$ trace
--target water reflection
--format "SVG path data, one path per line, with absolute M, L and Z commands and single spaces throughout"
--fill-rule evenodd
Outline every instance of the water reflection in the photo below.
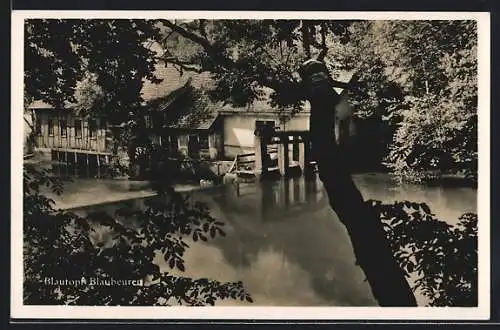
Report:
M 229 185 L 209 190 L 189 193 L 192 200 L 206 202 L 213 216 L 224 223 L 227 236 L 205 243 L 193 242 L 185 257 L 186 263 L 186 276 L 205 277 L 226 281 L 243 281 L 249 291 L 254 296 L 255 305 L 349 306 L 370 306 L 376 304 L 361 269 L 355 265 L 355 260 L 350 242 L 345 229 L 329 206 L 321 184 L 318 180 L 309 181 L 301 178 L 251 184 Z M 405 199 L 428 203 L 438 216 L 453 219 L 466 211 L 476 211 L 476 191 L 470 188 L 450 189 L 439 187 L 407 186 L 397 187 L 382 175 L 355 176 L 356 182 L 364 197 L 380 199 L 388 202 Z M 101 211 L 112 212 L 126 204 L 122 202 L 78 209 L 77 212 Z M 129 207 L 143 208 L 144 199 L 127 201 Z M 158 262 L 164 267 L 161 257 Z M 226 304 L 236 304 L 231 300 Z

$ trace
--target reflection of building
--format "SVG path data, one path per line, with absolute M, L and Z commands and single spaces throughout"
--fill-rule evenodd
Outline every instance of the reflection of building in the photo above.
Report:
M 261 203 L 260 208 L 262 211 L 262 221 L 276 221 L 278 218 L 285 219 L 287 215 L 282 213 L 287 210 L 291 212 L 308 212 L 312 208 L 316 207 L 322 200 L 324 196 L 320 181 L 316 178 L 310 180 L 302 177 L 276 181 L 265 181 L 260 184 L 261 196 Z

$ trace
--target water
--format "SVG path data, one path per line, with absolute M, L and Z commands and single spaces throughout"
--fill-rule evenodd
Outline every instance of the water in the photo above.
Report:
M 187 276 L 209 278 L 225 281 L 242 281 L 253 297 L 256 305 L 295 306 L 375 306 L 376 302 L 360 268 L 356 266 L 351 244 L 344 227 L 330 208 L 320 182 L 310 182 L 299 178 L 258 184 L 240 184 L 239 188 L 233 185 L 189 193 L 192 199 L 207 203 L 214 217 L 224 222 L 227 235 L 208 242 L 193 242 L 185 255 Z M 396 186 L 384 174 L 365 174 L 353 176 L 365 199 L 371 198 L 391 202 L 397 200 L 409 200 L 428 203 L 434 213 L 441 219 L 454 223 L 459 215 L 466 212 L 476 212 L 476 190 L 471 188 L 430 187 L 410 185 Z M 123 202 L 110 203 L 80 208 L 73 210 L 84 215 L 90 211 L 111 211 L 126 204 L 141 207 L 143 200 L 139 198 Z M 77 185 L 68 186 L 67 193 L 76 193 Z M 160 257 L 158 261 L 163 269 L 168 269 Z M 100 198 L 96 189 L 93 198 L 94 202 Z M 232 300 L 217 305 L 236 304 Z M 417 297 L 420 303 L 425 302 L 421 297 Z

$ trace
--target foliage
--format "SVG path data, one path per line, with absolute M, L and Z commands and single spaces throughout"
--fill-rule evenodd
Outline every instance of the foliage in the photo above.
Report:
M 28 19 L 25 24 L 25 57 L 24 74 L 26 103 L 36 99 L 42 100 L 56 107 L 73 106 L 79 111 L 85 114 L 98 114 L 105 115 L 110 126 L 115 127 L 134 121 L 138 122 L 139 110 L 142 100 L 140 92 L 145 79 L 154 83 L 161 82 L 154 74 L 158 54 L 149 46 L 159 31 L 151 20 L 116 19 L 112 20 L 92 19 L 88 20 L 76 19 Z M 128 136 L 119 129 L 112 129 L 115 155 L 120 147 L 129 146 Z
M 217 20 L 163 21 L 163 46 L 169 55 L 163 58 L 167 64 L 177 65 L 180 70 L 209 71 L 216 82 L 211 96 L 238 105 L 243 105 L 268 95 L 267 89 L 271 90 L 271 104 L 279 109 L 291 108 L 297 111 L 302 105 L 300 82 L 294 73 L 301 61 L 310 56 L 315 56 L 320 50 L 329 49 L 325 60 L 335 78 L 341 71 L 355 71 L 358 84 L 363 93 L 350 93 L 350 99 L 356 110 L 356 118 L 375 120 L 378 136 L 365 147 L 371 150 L 377 142 L 385 147 L 386 164 L 400 180 L 420 181 L 429 176 L 451 173 L 462 173 L 474 179 L 477 174 L 477 63 L 476 59 L 477 37 L 475 21 L 317 21 L 295 20 Z M 192 45 L 187 48 L 178 47 L 185 44 Z
M 363 96 L 351 95 L 359 117 L 385 123 L 385 134 L 380 141 L 388 147 L 387 165 L 398 177 L 408 179 L 421 178 L 431 172 L 464 171 L 474 176 L 477 168 L 477 72 L 476 49 L 477 37 L 475 23 L 467 21 L 388 21 L 366 22 L 283 20 L 227 20 L 209 21 L 201 19 L 186 21 L 162 20 L 28 20 L 26 24 L 25 65 L 25 99 L 40 98 L 56 106 L 73 99 L 76 84 L 88 73 L 94 74 L 101 91 L 87 91 L 94 109 L 104 111 L 118 127 L 113 136 L 122 135 L 132 159 L 139 147 L 147 147 L 149 142 L 144 132 L 140 92 L 144 78 L 155 82 L 154 69 L 160 57 L 150 46 L 154 39 L 165 49 L 160 59 L 167 65 L 173 65 L 181 71 L 210 72 L 215 83 L 211 98 L 242 106 L 264 97 L 271 89 L 271 101 L 278 109 L 289 108 L 296 110 L 303 104 L 300 82 L 294 72 L 302 61 L 320 51 L 330 49 L 326 60 L 334 75 L 341 70 L 355 70 L 365 92 Z M 77 304 L 96 294 L 107 303 L 150 303 L 160 296 L 179 296 L 171 290 L 175 283 L 211 286 L 169 274 L 161 275 L 152 262 L 153 252 L 135 241 L 147 239 L 143 230 L 129 228 L 116 219 L 101 215 L 92 217 L 93 222 L 118 233 L 112 247 L 105 247 L 105 251 L 119 253 L 120 258 L 109 259 L 85 233 L 92 228 L 86 221 L 73 215 L 52 210 L 51 203 L 34 188 L 45 179 L 39 177 L 26 191 L 25 228 L 28 255 L 49 258 L 50 262 L 41 265 L 39 259 L 25 260 L 37 267 L 27 268 L 27 279 L 36 279 L 38 270 L 61 271 L 67 256 L 73 265 L 83 265 L 84 269 L 101 269 L 110 276 L 116 266 L 141 275 L 155 273 L 167 286 L 154 284 L 144 291 L 134 288 L 120 298 L 95 291 L 78 292 Z M 464 271 L 463 264 L 474 264 L 475 215 L 464 215 L 462 227 L 452 228 L 435 219 L 424 205 L 404 203 L 390 206 L 375 205 L 375 209 L 389 222 L 388 234 L 401 265 L 410 273 L 417 272 L 421 280 L 418 284 L 435 305 L 474 305 L 476 286 L 474 266 L 470 273 Z M 211 221 L 169 194 L 166 203 L 150 205 L 137 218 L 151 226 L 147 236 L 153 245 L 163 241 L 173 248 L 183 246 L 176 238 L 195 233 L 197 226 Z M 36 292 L 27 301 L 41 297 L 56 297 L 50 289 L 28 280 L 26 292 Z M 166 206 L 170 205 L 186 224 L 183 228 Z M 53 241 L 69 249 L 52 249 Z M 192 286 L 187 290 L 195 296 L 200 292 Z M 192 296 L 180 298 L 182 302 L 190 304 Z M 75 292 L 66 292 L 64 300 L 68 301 Z M 158 237 L 154 235 L 170 232 L 171 237 Z M 401 249 L 409 248 L 411 253 L 397 253 Z M 79 231 L 67 231 L 70 223 Z M 141 262 L 127 263 L 138 256 Z M 435 248 L 444 253 L 436 257 Z M 180 269 L 175 260 L 172 268 Z M 217 288 L 225 285 L 212 282 Z M 202 303 L 212 303 L 206 297 Z M 217 297 L 228 297 L 221 292 Z
M 445 173 L 462 173 L 474 179 L 477 175 L 477 40 L 476 25 L 474 21 L 379 21 L 375 22 L 359 22 L 352 25 L 350 43 L 338 52 L 341 62 L 356 63 L 359 69 L 359 79 L 367 93 L 363 95 L 351 95 L 359 118 L 373 118 L 385 122 L 387 134 L 384 141 L 388 146 L 386 164 L 399 179 L 417 181 Z
M 419 290 L 428 298 L 430 306 L 477 306 L 478 284 L 477 272 L 478 268 L 477 249 L 477 215 L 470 213 L 463 214 L 455 225 L 451 225 L 441 220 L 438 220 L 425 203 L 419 203 L 404 201 L 391 204 L 383 204 L 379 201 L 368 201 L 383 222 L 387 237 L 398 263 L 409 278 L 414 278 L 414 290 Z
M 156 53 L 148 47 L 148 42 L 159 32 L 149 20 L 111 20 L 31 19 L 26 21 L 25 52 L 25 92 L 30 98 L 41 99 L 56 106 L 63 106 L 65 101 L 75 101 L 75 89 L 78 82 L 88 75 L 95 75 L 95 82 L 102 90 L 103 96 L 102 101 L 95 105 L 96 109 L 105 108 L 110 114 L 128 111 L 127 107 L 135 107 L 141 101 L 140 92 L 144 78 L 154 82 L 158 81 L 154 74 L 154 66 L 157 62 Z
M 204 204 L 190 202 L 182 196 L 171 191 L 164 191 L 155 199 L 146 201 L 144 209 L 140 210 L 125 208 L 121 209 L 113 216 L 103 213 L 92 214 L 85 218 L 72 213 L 53 209 L 53 202 L 41 193 L 40 186 L 45 185 L 58 193 L 62 192 L 62 183 L 46 173 L 26 166 L 24 175 L 24 304 L 115 305 L 213 305 L 219 299 L 238 299 L 252 302 L 251 296 L 245 291 L 241 282 L 227 283 L 206 279 L 193 279 L 182 275 L 186 268 L 183 257 L 191 241 L 204 241 L 225 235 L 222 223 L 213 218 Z M 91 278 L 125 280 L 142 280 L 143 285 L 112 286 L 84 285 L 46 285 L 45 278 L 79 280 L 83 277 L 89 282 Z M 162 270 L 155 259 L 160 255 L 170 270 Z
M 328 37 L 345 36 L 349 22 L 341 21 L 270 20 L 199 20 L 181 21 L 161 20 L 165 37 L 162 41 L 165 52 L 164 60 L 167 65 L 173 65 L 181 70 L 189 70 L 197 72 L 207 71 L 211 73 L 216 85 L 210 93 L 215 100 L 223 100 L 237 106 L 241 106 L 263 98 L 270 92 L 271 105 L 281 108 L 290 108 L 298 110 L 302 104 L 303 97 L 301 93 L 298 78 L 295 73 L 300 63 L 311 56 L 311 48 L 317 52 L 324 48 L 320 35 L 324 35 L 324 41 Z M 308 40 L 307 46 L 303 43 L 304 38 Z M 187 43 L 192 47 L 182 47 Z

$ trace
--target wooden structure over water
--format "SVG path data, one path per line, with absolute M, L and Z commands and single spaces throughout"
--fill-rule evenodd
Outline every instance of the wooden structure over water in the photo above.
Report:
M 311 147 L 309 135 L 309 131 L 276 131 L 273 129 L 266 132 L 255 133 L 255 152 L 240 154 L 235 158 L 234 162 L 229 171 L 235 173 L 240 177 L 258 177 L 264 179 L 273 176 L 286 176 L 284 177 L 298 176 L 302 174 L 306 175 L 314 172 L 316 163 L 311 159 L 310 154 Z

